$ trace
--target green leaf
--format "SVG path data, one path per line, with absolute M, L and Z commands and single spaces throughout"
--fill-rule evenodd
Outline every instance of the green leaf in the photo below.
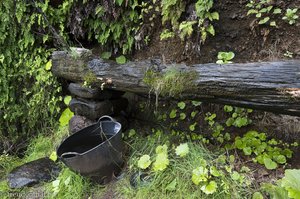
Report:
M 57 156 L 56 151 L 53 151 L 49 157 L 49 159 L 50 159 L 55 162 L 56 161 L 58 157 Z
M 203 102 L 197 101 L 192 101 L 192 104 L 195 106 L 200 106 L 202 103 Z
M 180 145 L 176 147 L 175 151 L 176 155 L 182 157 L 186 156 L 189 152 L 189 148 L 187 143 L 183 143 L 185 144 L 180 144 Z
M 283 187 L 288 191 L 288 196 L 291 198 L 295 199 L 299 199 L 300 197 L 300 170 L 298 169 L 286 169 L 285 172 L 285 176 L 282 178 L 281 185 Z
M 55 179 L 52 183 L 52 185 L 55 189 L 55 187 L 59 187 L 60 181 L 58 178 L 56 181 Z
M 176 105 L 182 110 L 186 107 L 186 106 L 185 102 L 180 102 Z
M 61 115 L 59 119 L 60 125 L 60 126 L 64 126 L 68 125 L 69 121 L 74 115 L 74 113 L 68 108 L 66 108 Z
M 177 110 L 176 109 L 172 109 L 172 110 L 169 115 L 170 119 L 174 119 L 177 115 Z
M 247 15 L 253 14 L 257 14 L 258 12 L 258 11 L 254 9 L 250 9 L 247 13 Z
M 273 14 L 281 14 L 282 10 L 280 8 L 276 8 L 275 10 L 274 8 Z
M 276 27 L 277 26 L 275 21 L 271 21 L 273 22 L 270 22 L 270 26 L 275 26 Z
M 232 126 L 235 120 L 235 119 L 231 117 L 232 118 L 228 118 L 226 122 L 226 126 L 228 127 Z
M 252 199 L 264 199 L 263 195 L 259 192 L 255 192 L 252 196 Z
M 233 125 L 240 128 L 240 127 L 245 126 L 248 124 L 248 121 L 246 117 L 237 117 L 234 122 Z
M 272 158 L 278 163 L 281 164 L 285 164 L 286 162 L 286 157 L 283 155 L 278 155 Z
M 136 133 L 135 129 L 130 129 L 128 135 L 129 138 L 131 138 L 136 135 Z
M 199 111 L 195 111 L 191 112 L 191 117 L 194 118 L 198 112 Z
M 121 6 L 124 0 L 115 0 L 115 1 L 119 7 L 120 6 Z
M 265 17 L 264 19 L 260 20 L 258 24 L 263 24 L 267 23 L 270 19 L 270 17 Z
M 215 12 L 211 13 L 211 15 L 212 19 L 217 20 L 219 20 L 219 13 L 218 12 Z
M 243 150 L 244 154 L 249 156 L 250 155 L 252 154 L 252 150 L 251 147 L 247 147 L 243 148 Z
M 156 147 L 156 154 L 158 154 L 162 153 L 167 154 L 168 150 L 168 147 L 165 143 L 164 145 L 160 145 Z
M 221 175 L 221 174 L 219 170 L 214 166 L 211 166 L 210 169 L 210 174 L 216 177 L 222 176 Z
M 194 131 L 195 129 L 195 127 L 197 123 L 195 121 L 195 123 L 190 125 L 189 127 L 190 131 Z
M 169 164 L 169 160 L 167 154 L 163 153 L 159 153 L 158 155 L 157 153 L 156 159 L 153 165 L 153 170 L 156 171 L 162 171 L 166 169 Z
M 52 65 L 52 60 L 50 60 L 46 63 L 45 68 L 45 70 L 49 71 L 50 69 L 51 71 Z
M 205 167 L 199 166 L 201 167 L 198 167 L 192 171 L 192 182 L 197 185 L 199 185 L 200 182 L 206 182 L 208 179 L 208 171 Z
M 272 170 L 277 168 L 277 163 L 273 161 L 269 158 L 268 157 L 264 157 L 263 162 L 264 160 L 264 164 L 267 169 Z
M 215 30 L 213 26 L 213 25 L 210 24 L 206 29 L 206 31 L 210 33 L 210 34 L 214 36 L 215 34 Z
M 116 58 L 116 62 L 119 64 L 125 64 L 126 62 L 126 57 L 123 55 L 120 56 Z
M 169 191 L 173 191 L 176 190 L 177 181 L 176 178 L 170 183 L 169 183 L 165 189 Z
M 183 120 L 186 118 L 186 114 L 184 113 L 180 113 L 180 119 Z
M 104 52 L 99 56 L 103 59 L 109 59 L 111 57 L 112 53 L 110 52 Z
M 259 18 L 263 15 L 261 13 L 257 13 L 256 16 L 256 18 Z
M 224 107 L 224 111 L 227 112 L 232 112 L 233 111 L 233 107 L 228 105 L 225 105 Z
M 150 156 L 148 155 L 143 155 L 138 161 L 138 167 L 142 169 L 145 169 L 149 167 L 151 163 Z
M 65 95 L 64 100 L 65 105 L 67 105 L 67 107 L 72 99 L 72 97 L 70 96 L 66 96 Z
M 215 192 L 216 192 L 217 188 L 218 187 L 216 182 L 214 181 L 210 181 L 207 185 L 203 185 L 201 188 L 202 191 L 206 194 L 211 194 Z
M 238 181 L 239 180 L 241 176 L 237 171 L 233 171 L 232 175 L 231 173 L 231 177 L 234 181 Z
M 224 64 L 224 61 L 222 60 L 217 60 L 216 63 L 219 64 Z

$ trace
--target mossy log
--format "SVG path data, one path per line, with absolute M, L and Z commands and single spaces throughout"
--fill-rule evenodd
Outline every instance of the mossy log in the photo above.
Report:
M 300 60 L 294 60 L 270 62 L 244 63 L 229 64 L 223 65 L 213 64 L 199 64 L 188 66 L 184 64 L 164 64 L 157 60 L 149 60 L 132 62 L 128 62 L 124 64 L 118 64 L 112 61 L 105 61 L 99 58 L 95 58 L 88 50 L 76 49 L 77 54 L 60 51 L 54 52 L 52 56 L 52 70 L 55 75 L 75 82 L 83 82 L 86 74 L 91 73 L 95 75 L 95 80 L 101 84 L 117 90 L 137 93 L 142 94 L 147 94 L 152 90 L 150 86 L 144 83 L 145 73 L 150 70 L 156 73 L 163 73 L 170 68 L 175 68 L 179 71 L 194 71 L 197 77 L 192 87 L 188 87 L 176 98 L 181 99 L 195 99 L 217 103 L 246 107 L 280 113 L 300 116 Z

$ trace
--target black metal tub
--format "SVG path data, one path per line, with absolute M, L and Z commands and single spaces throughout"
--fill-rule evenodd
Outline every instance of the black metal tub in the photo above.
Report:
M 98 121 L 98 122 L 82 129 L 65 139 L 57 149 L 57 154 L 61 161 L 72 170 L 81 174 L 82 175 L 92 177 L 96 177 L 100 179 L 111 178 L 112 173 L 119 171 L 123 163 L 122 154 L 123 150 L 123 146 L 121 128 L 121 124 L 117 122 L 109 116 L 102 116 Z

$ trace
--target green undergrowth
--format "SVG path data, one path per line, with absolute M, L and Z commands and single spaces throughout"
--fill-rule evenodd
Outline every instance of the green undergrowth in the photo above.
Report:
M 182 145 L 171 143 L 169 137 L 165 135 L 160 131 L 156 131 L 155 135 L 150 135 L 146 138 L 140 137 L 136 137 L 130 144 L 132 151 L 128 160 L 128 169 L 125 177 L 118 184 L 118 193 L 125 198 L 250 198 L 254 189 L 250 186 L 251 182 L 246 173 L 235 171 L 229 157 L 225 153 L 220 150 L 209 151 L 205 146 L 198 142 L 188 142 Z M 150 158 L 145 169 L 140 168 L 141 158 L 145 155 L 149 156 Z M 161 151 L 166 154 L 168 161 L 159 159 Z M 196 171 L 203 169 L 208 172 L 200 173 Z M 157 170 L 157 165 L 160 166 Z

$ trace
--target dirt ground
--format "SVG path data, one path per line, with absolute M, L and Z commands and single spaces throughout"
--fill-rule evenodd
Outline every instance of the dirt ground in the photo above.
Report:
M 214 7 L 215 11 L 219 12 L 220 17 L 219 21 L 213 22 L 216 32 L 216 36 L 209 36 L 204 44 L 200 46 L 195 33 L 191 38 L 186 41 L 181 41 L 179 37 L 169 39 L 165 41 L 161 41 L 159 37 L 160 31 L 163 27 L 158 23 L 154 26 L 158 31 L 154 31 L 150 41 L 149 46 L 139 51 L 135 52 L 133 58 L 139 60 L 147 58 L 156 58 L 165 59 L 166 62 L 184 62 L 189 64 L 206 63 L 216 62 L 218 52 L 223 51 L 232 51 L 236 55 L 233 61 L 243 63 L 243 62 L 264 61 L 286 59 L 288 58 L 283 55 L 288 51 L 293 53 L 293 58 L 300 58 L 300 24 L 299 19 L 296 24 L 290 25 L 281 19 L 284 15 L 286 8 L 300 8 L 300 1 L 294 0 L 288 0 L 284 1 L 274 0 L 272 4 L 283 9 L 282 13 L 274 18 L 278 27 L 272 27 L 268 25 L 258 25 L 256 17 L 252 15 L 247 16 L 247 11 L 249 10 L 246 6 L 248 0 L 226 0 L 224 1 L 215 1 Z

